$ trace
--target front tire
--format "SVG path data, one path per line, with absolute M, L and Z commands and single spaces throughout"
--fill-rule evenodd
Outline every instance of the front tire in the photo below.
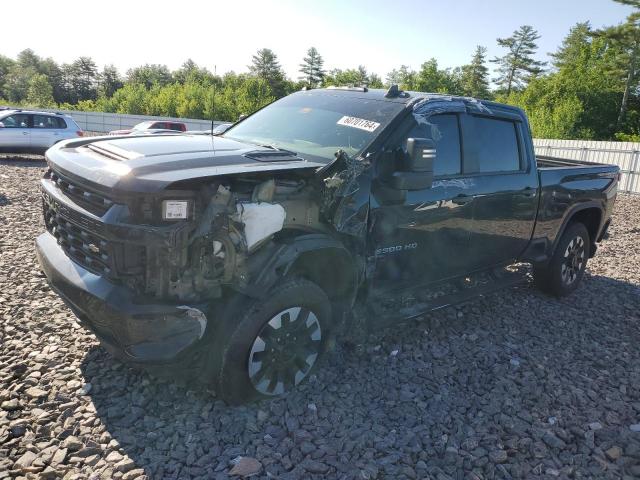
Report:
M 225 324 L 221 329 L 211 352 L 210 365 L 214 366 L 214 378 L 216 394 L 228 403 L 237 404 L 284 394 L 292 390 L 309 375 L 326 349 L 330 326 L 331 306 L 329 299 L 322 289 L 314 283 L 303 278 L 293 277 L 285 280 L 272 289 L 266 298 L 249 302 L 234 302 L 223 320 Z
M 560 240 L 550 262 L 544 266 L 534 266 L 534 280 L 537 287 L 547 293 L 560 297 L 568 295 L 576 289 L 582 280 L 590 253 L 590 236 L 583 223 L 573 223 L 567 227 Z

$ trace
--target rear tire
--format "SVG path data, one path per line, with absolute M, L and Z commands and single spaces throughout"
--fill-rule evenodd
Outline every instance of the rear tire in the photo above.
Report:
M 563 234 L 549 263 L 543 266 L 534 266 L 533 272 L 535 285 L 542 291 L 560 297 L 568 295 L 576 289 L 582 280 L 590 252 L 590 241 L 589 234 L 584 224 L 576 222 L 569 225 Z
M 323 290 L 313 282 L 300 277 L 291 277 L 276 285 L 265 299 L 260 300 L 231 302 L 222 320 L 223 324 L 216 336 L 210 351 L 206 373 L 214 383 L 214 388 L 218 396 L 229 404 L 238 404 L 285 394 L 307 378 L 326 349 L 331 317 L 331 304 Z

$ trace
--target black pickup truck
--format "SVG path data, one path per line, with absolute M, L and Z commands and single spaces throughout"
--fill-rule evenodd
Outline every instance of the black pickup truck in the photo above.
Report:
M 47 151 L 48 170 L 41 182 L 46 232 L 36 239 L 37 257 L 52 286 L 105 347 L 123 360 L 158 371 L 171 370 L 209 383 L 226 401 L 237 402 L 285 393 L 305 378 L 338 332 L 362 332 L 365 326 L 393 323 L 523 280 L 520 264 L 532 263 L 535 284 L 554 295 L 567 295 L 579 285 L 589 259 L 606 233 L 617 193 L 618 167 L 535 156 L 525 112 L 510 106 L 468 98 L 407 92 L 392 87 L 388 91 L 347 88 L 301 91 L 270 104 L 216 136 L 188 135 L 105 137 L 64 141 Z

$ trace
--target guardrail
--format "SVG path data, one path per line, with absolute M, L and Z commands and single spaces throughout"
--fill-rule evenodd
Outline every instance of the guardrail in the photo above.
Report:
M 569 140 L 534 139 L 536 154 L 576 160 L 618 165 L 622 174 L 619 186 L 619 191 L 630 193 L 640 194 L 640 143 L 630 142 L 608 142 Z

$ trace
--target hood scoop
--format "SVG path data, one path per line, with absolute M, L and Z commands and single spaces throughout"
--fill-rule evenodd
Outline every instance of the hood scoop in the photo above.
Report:
M 304 159 L 300 157 L 294 152 L 286 150 L 279 149 L 277 150 L 257 150 L 248 152 L 244 154 L 245 157 L 254 160 L 264 162 L 296 161 L 304 161 Z
M 108 142 L 101 142 L 99 143 L 93 143 L 85 146 L 90 150 L 114 160 L 121 161 L 126 161 L 141 157 L 143 155 L 137 152 L 121 148 L 118 147 Z

